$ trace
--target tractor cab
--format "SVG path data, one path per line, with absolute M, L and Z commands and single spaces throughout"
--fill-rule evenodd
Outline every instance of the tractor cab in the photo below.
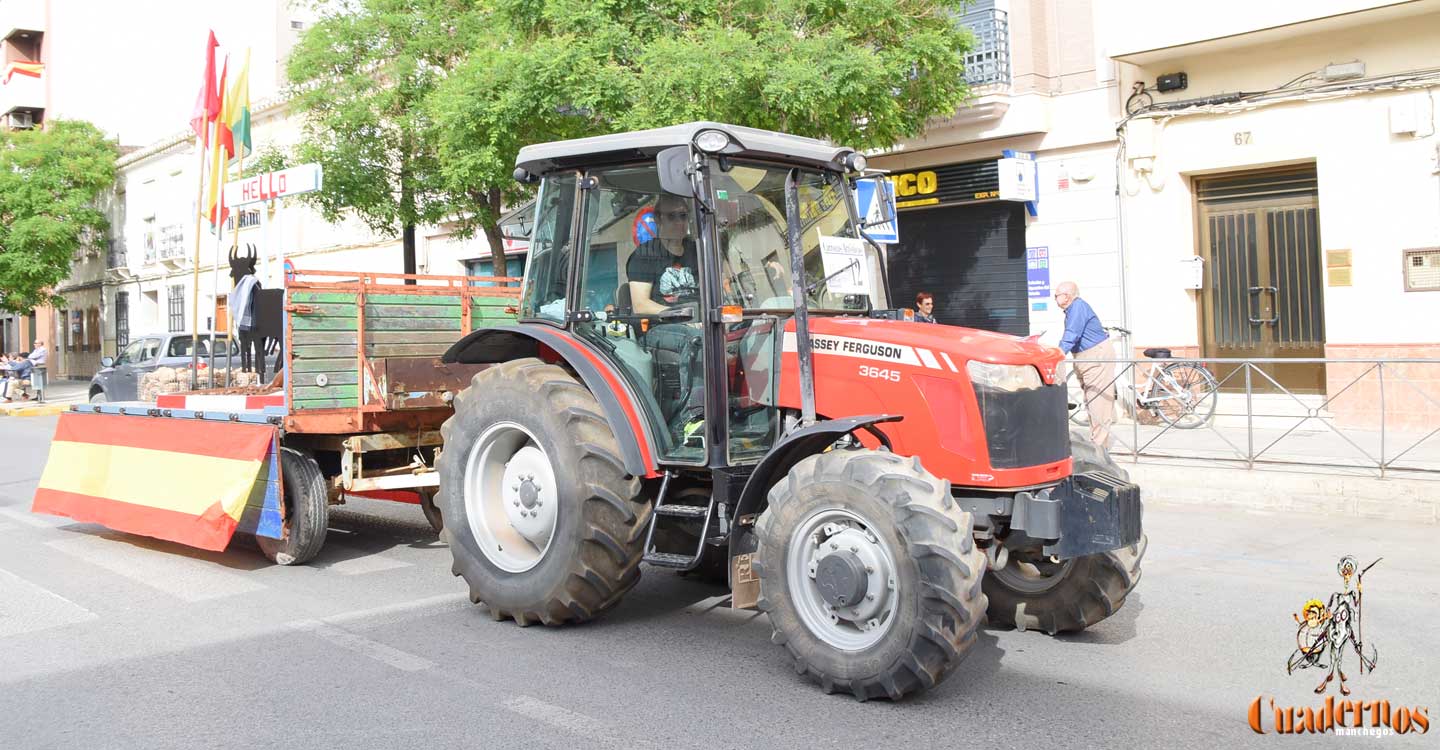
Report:
M 890 306 L 879 249 L 862 238 L 853 212 L 849 180 L 863 170 L 863 156 L 816 140 L 703 122 L 641 132 L 530 147 L 521 151 L 516 177 L 539 182 L 535 222 L 519 317 L 567 329 L 590 344 L 622 374 L 638 402 L 664 464 L 730 466 L 758 461 L 778 438 L 782 427 L 777 395 L 785 324 L 797 314 L 865 316 Z M 789 234 L 793 223 L 798 230 L 798 253 L 792 252 Z

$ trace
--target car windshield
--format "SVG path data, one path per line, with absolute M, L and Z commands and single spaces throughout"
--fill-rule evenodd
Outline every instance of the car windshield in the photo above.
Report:
M 711 172 L 726 302 L 750 309 L 781 311 L 794 309 L 785 206 L 785 183 L 788 167 L 732 161 Z M 806 287 L 810 310 L 848 312 L 888 307 L 877 249 L 856 235 L 846 200 L 842 176 L 837 173 L 801 170 L 797 184 Z

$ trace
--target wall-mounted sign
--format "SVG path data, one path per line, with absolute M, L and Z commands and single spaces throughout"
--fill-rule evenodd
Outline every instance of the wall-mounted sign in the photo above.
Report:
M 1031 247 L 1026 249 L 1027 289 L 1032 311 L 1043 311 L 1047 309 L 1050 296 L 1050 278 L 1049 255 L 1048 247 Z
M 1000 198 L 997 167 L 998 160 L 990 160 L 940 166 L 891 174 L 888 179 L 893 183 L 897 209 L 915 208 L 934 205 L 963 204 Z
M 305 164 L 288 169 L 260 174 L 238 181 L 226 183 L 224 196 L 226 204 L 232 208 L 253 203 L 265 202 L 293 195 L 317 191 L 323 188 L 323 173 L 320 164 Z
M 1035 163 L 1032 158 L 1022 158 L 1018 156 L 1013 158 L 1002 158 L 998 164 L 999 199 L 1003 200 L 1025 202 L 1035 201 L 1038 195 Z

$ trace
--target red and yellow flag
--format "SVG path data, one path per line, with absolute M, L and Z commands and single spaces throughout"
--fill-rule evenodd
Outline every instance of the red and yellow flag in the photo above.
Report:
M 46 467 L 36 492 L 32 510 L 102 525 L 120 531 L 163 539 L 218 552 L 226 547 L 240 521 L 276 435 L 274 426 L 128 416 L 66 413 L 60 416 Z
M 45 66 L 41 63 L 16 61 L 5 64 L 3 75 L 3 84 L 9 84 L 12 77 L 16 74 L 29 77 L 38 78 L 42 76 Z
M 190 124 L 197 137 L 208 147 L 210 143 L 209 123 L 215 120 L 219 113 L 220 101 L 215 82 L 215 55 L 218 43 L 212 29 L 208 36 L 204 77 L 193 108 Z
M 233 154 L 233 145 L 228 127 L 222 117 L 226 110 L 225 85 L 228 72 L 228 55 L 223 66 L 218 89 L 221 97 L 216 120 L 216 142 L 212 153 L 208 195 L 206 203 L 206 214 L 213 230 L 228 218 L 228 210 L 224 203 L 223 191 L 229 154 Z

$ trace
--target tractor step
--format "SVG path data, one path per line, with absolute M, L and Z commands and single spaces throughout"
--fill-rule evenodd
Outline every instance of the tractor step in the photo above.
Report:
M 690 570 L 698 563 L 698 558 L 692 555 L 651 551 L 646 553 L 643 558 L 644 562 L 659 567 L 671 568 L 679 570 Z
M 659 515 L 696 519 L 704 519 L 709 513 L 709 508 L 704 506 L 682 505 L 675 505 L 661 505 L 654 508 L 654 512 Z
M 712 496 L 709 503 L 705 506 L 666 503 L 672 474 L 667 473 L 662 481 L 644 544 L 643 561 L 656 566 L 686 571 L 694 569 L 701 561 L 706 541 L 710 536 L 712 521 L 715 516 L 716 504 Z M 687 552 L 657 549 L 654 543 L 656 530 L 662 522 L 676 523 L 675 519 L 687 522 L 700 521 L 701 525 L 695 549 Z

